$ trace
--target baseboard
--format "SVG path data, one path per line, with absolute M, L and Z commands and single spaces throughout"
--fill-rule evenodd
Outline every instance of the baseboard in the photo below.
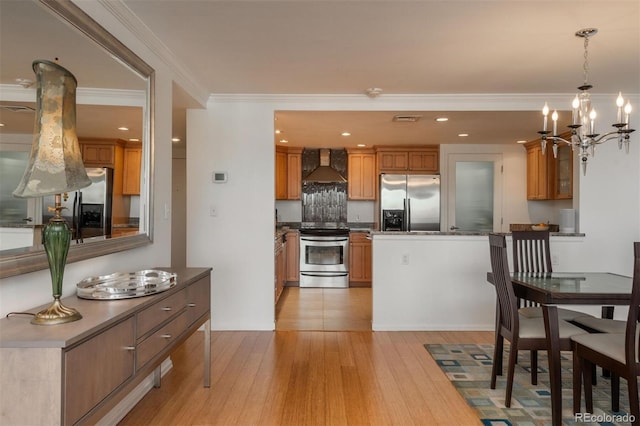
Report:
M 108 413 L 95 424 L 98 426 L 111 426 L 119 423 L 148 392 L 153 388 L 154 382 L 153 372 L 151 373 L 132 391 L 127 395 Z M 173 366 L 170 358 L 166 358 L 161 365 L 161 376 L 164 376 Z

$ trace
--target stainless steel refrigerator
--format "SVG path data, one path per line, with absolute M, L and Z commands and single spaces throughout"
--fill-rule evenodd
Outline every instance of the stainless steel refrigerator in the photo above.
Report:
M 67 194 L 67 199 L 62 199 L 63 210 L 62 214 L 72 231 L 72 238 L 76 240 L 106 235 L 111 235 L 112 219 L 113 179 L 113 169 L 106 167 L 102 168 L 87 168 L 86 170 L 92 184 L 82 190 Z M 43 223 L 47 223 L 53 214 L 47 208 L 54 205 L 54 195 L 43 198 Z
M 380 177 L 380 222 L 382 231 L 440 231 L 440 175 L 410 175 L 390 174 L 382 173 Z

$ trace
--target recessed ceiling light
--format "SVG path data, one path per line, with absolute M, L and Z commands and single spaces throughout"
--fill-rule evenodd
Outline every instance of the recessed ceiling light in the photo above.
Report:
M 181 140 L 181 139 L 177 137 L 173 137 L 175 138 L 172 138 L 172 142 L 180 142 Z
M 137 138 L 129 138 L 128 140 L 132 142 L 139 142 L 139 139 Z
M 467 137 L 470 135 L 466 133 L 461 133 L 457 135 L 460 137 Z
M 523 144 L 527 142 L 526 140 L 519 140 L 517 141 L 516 142 L 516 143 L 521 144 Z
M 347 136 L 351 136 L 351 133 L 349 132 L 342 132 L 341 135 L 347 137 Z
M 275 134 L 280 134 L 281 132 L 281 130 L 277 129 L 275 130 Z
M 357 144 L 357 147 L 366 147 L 366 144 Z
M 281 138 L 280 143 L 286 143 L 284 144 L 288 143 L 288 140 L 284 139 L 282 139 Z
M 4 123 L 0 123 L 0 127 L 4 127 L 6 125 Z
M 122 126 L 124 127 L 119 127 L 118 130 L 124 131 L 128 131 L 129 129 L 129 128 Z
M 435 121 L 440 122 L 445 122 L 449 120 L 447 117 L 439 117 L 435 119 Z

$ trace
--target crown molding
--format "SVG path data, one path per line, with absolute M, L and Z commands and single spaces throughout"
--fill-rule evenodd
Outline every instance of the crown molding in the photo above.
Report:
M 146 103 L 146 93 L 142 90 L 114 89 L 90 88 L 77 88 L 76 95 L 77 104 L 120 106 L 128 106 L 145 107 Z M 36 102 L 36 89 L 33 87 L 27 88 L 14 84 L 0 84 L 0 101 L 23 102 Z
M 206 88 L 199 84 L 189 70 L 185 68 L 182 64 L 176 61 L 173 53 L 146 25 L 140 18 L 136 15 L 120 0 L 96 0 L 102 7 L 115 18 L 147 48 L 161 60 L 171 71 L 174 75 L 174 81 L 179 85 L 202 106 L 206 105 L 207 98 L 209 94 Z

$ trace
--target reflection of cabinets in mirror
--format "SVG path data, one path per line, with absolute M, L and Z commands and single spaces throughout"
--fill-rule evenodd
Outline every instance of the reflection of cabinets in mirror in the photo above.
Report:
M 276 160 L 275 162 L 276 176 L 275 180 L 276 184 L 276 200 L 299 200 L 301 197 L 301 160 L 302 148 L 289 148 L 277 146 L 275 156 Z
M 140 195 L 140 178 L 141 168 L 142 150 L 141 143 L 128 142 L 126 147 L 124 150 L 123 193 L 125 195 Z
M 85 167 L 110 167 L 115 169 L 117 164 L 122 160 L 124 146 L 126 145 L 126 141 L 119 139 L 79 139 L 83 160 Z
M 555 159 L 553 155 L 552 142 L 548 142 L 543 156 L 540 139 L 538 139 L 524 144 L 527 151 L 527 200 L 572 199 L 573 189 L 573 152 L 570 146 L 563 143 L 558 145 L 558 153 Z M 567 140 L 571 137 L 569 132 L 561 135 L 562 138 Z

